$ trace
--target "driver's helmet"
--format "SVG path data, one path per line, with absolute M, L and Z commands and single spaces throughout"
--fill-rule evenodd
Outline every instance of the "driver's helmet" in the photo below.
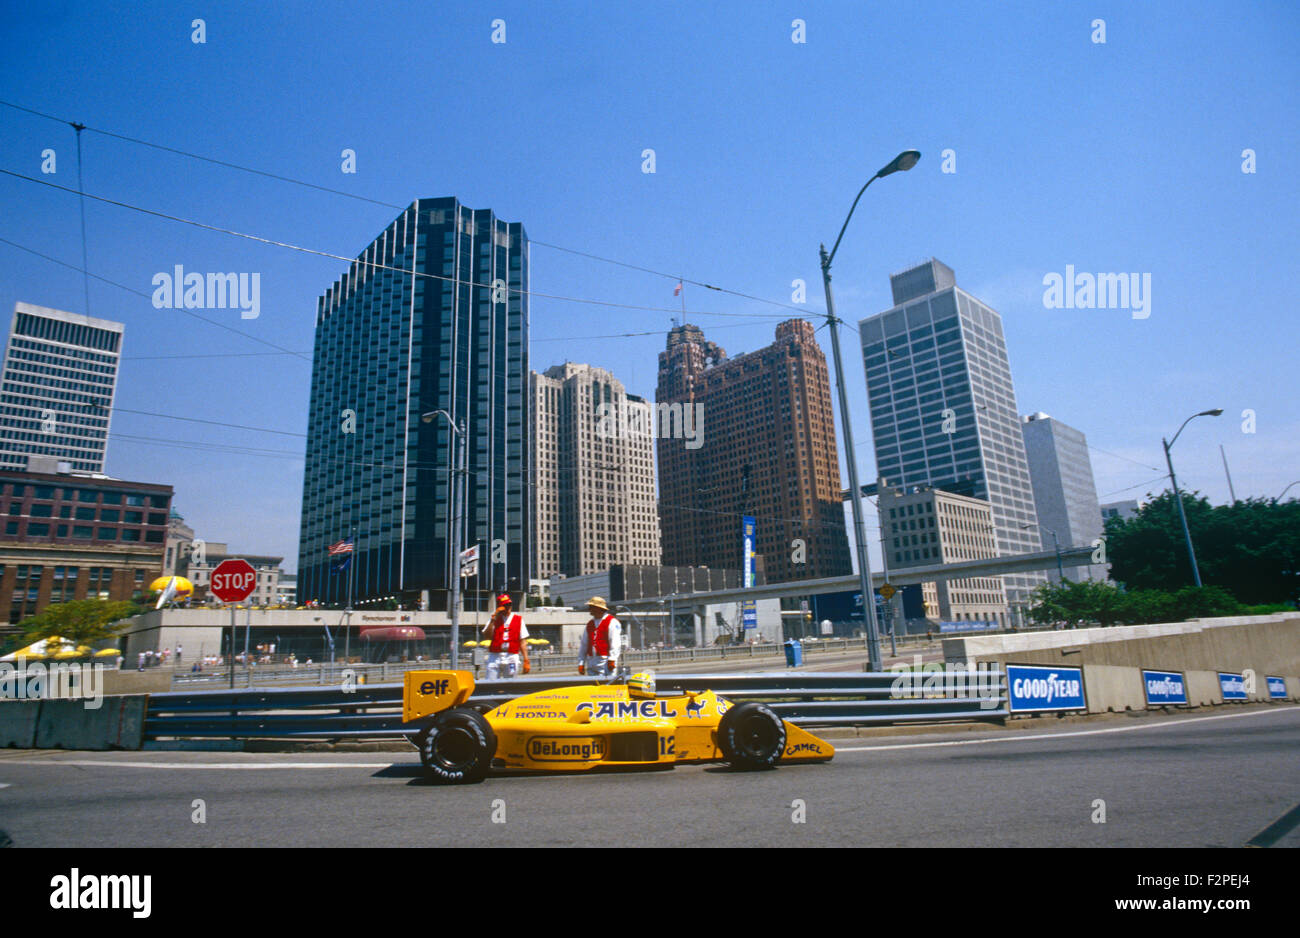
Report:
M 655 675 L 653 671 L 642 671 L 629 676 L 627 683 L 629 696 L 640 698 L 652 698 L 656 696 L 656 688 Z

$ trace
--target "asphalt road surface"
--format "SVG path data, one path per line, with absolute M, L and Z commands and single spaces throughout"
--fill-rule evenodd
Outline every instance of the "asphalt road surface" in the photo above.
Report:
M 1300 706 L 1266 706 L 1069 723 L 1041 720 L 1042 727 L 835 740 L 837 755 L 830 764 L 785 767 L 762 773 L 737 773 L 720 766 L 683 766 L 670 771 L 535 777 L 496 777 L 474 786 L 440 787 L 422 781 L 416 753 L 32 752 L 0 749 L 0 826 L 17 846 L 383 846 L 492 845 L 731 846 L 1243 846 L 1270 827 L 1272 846 L 1300 846 L 1300 831 L 1275 825 L 1300 802 Z

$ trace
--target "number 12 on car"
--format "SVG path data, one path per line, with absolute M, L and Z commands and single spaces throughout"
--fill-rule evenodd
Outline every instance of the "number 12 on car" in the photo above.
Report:
M 675 736 L 659 737 L 659 756 L 675 755 Z

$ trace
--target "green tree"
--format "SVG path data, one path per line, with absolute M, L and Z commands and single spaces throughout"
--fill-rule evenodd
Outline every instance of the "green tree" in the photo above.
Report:
M 1300 499 L 1277 504 L 1270 499 L 1245 499 L 1233 505 L 1214 506 L 1195 493 L 1183 493 L 1182 498 L 1203 584 L 1221 587 L 1246 604 L 1294 602 L 1300 592 Z M 1136 517 L 1127 520 L 1109 519 L 1106 526 L 1108 558 L 1112 577 L 1130 590 L 1174 591 L 1193 583 L 1183 530 L 1171 491 L 1150 500 Z
M 146 611 L 130 601 L 112 601 L 96 599 L 82 599 L 49 606 L 36 615 L 23 620 L 19 625 L 23 635 L 23 644 L 28 645 L 43 639 L 62 639 L 61 646 L 74 648 L 84 645 L 90 645 L 116 637 L 127 626 L 123 620 Z M 57 651 L 58 647 L 50 647 L 49 652 Z

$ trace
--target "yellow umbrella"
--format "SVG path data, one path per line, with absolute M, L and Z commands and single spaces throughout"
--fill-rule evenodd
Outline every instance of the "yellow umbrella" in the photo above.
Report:
M 94 657 L 113 657 L 121 654 L 120 650 L 115 648 L 107 648 L 95 652 Z
M 473 640 L 469 640 L 471 641 L 464 642 L 462 647 L 477 647 L 479 643 Z
M 75 648 L 65 648 L 54 653 L 53 657 L 56 659 L 66 659 L 88 657 L 92 655 L 94 651 L 88 646 L 82 645 Z
M 549 641 L 543 638 L 530 638 L 526 640 L 527 643 L 535 645 L 548 645 L 551 643 Z

